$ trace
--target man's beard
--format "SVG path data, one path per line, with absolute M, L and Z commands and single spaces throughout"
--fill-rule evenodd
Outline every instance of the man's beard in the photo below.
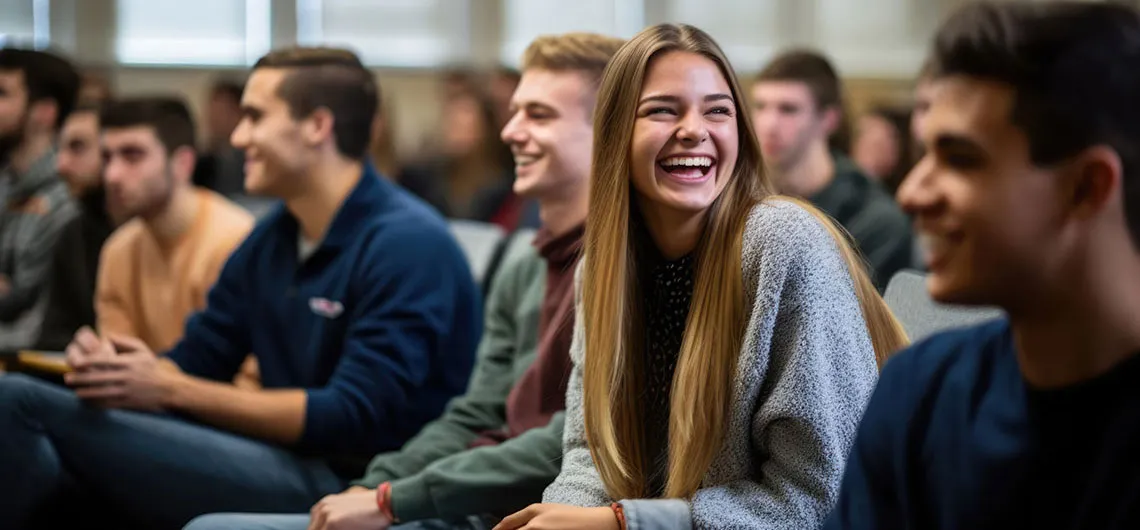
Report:
M 153 218 L 166 210 L 172 201 L 174 193 L 174 182 L 171 168 L 167 167 L 161 188 L 150 190 L 147 197 L 132 207 L 125 205 L 118 204 L 111 200 L 111 196 L 108 192 L 106 198 L 108 210 L 111 216 L 118 224 L 136 217 L 146 220 Z
M 25 132 L 28 119 L 28 113 L 24 111 L 12 129 L 8 131 L 0 131 L 0 168 L 7 166 L 16 152 L 24 143 L 26 136 Z

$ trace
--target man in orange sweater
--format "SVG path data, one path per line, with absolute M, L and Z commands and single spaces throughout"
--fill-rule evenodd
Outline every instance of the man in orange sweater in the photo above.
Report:
M 104 108 L 101 118 L 107 201 L 112 217 L 127 221 L 110 236 L 101 253 L 95 303 L 99 333 L 140 338 L 155 352 L 166 352 L 181 338 L 187 317 L 205 307 L 206 297 L 229 256 L 254 226 L 253 217 L 239 206 L 213 192 L 195 188 L 190 184 L 196 158 L 194 125 L 185 103 L 175 98 L 155 97 L 122 100 Z

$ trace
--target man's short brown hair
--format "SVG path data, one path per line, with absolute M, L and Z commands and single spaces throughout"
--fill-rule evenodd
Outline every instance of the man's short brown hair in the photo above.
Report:
M 576 71 L 584 73 L 596 86 L 610 60 L 625 43 L 623 39 L 594 33 L 574 32 L 565 34 L 540 36 L 533 41 L 524 52 L 522 60 L 522 70 L 541 69 L 556 71 Z
M 333 131 L 338 152 L 347 157 L 358 160 L 365 157 L 370 144 L 372 125 L 379 101 L 379 88 L 371 72 L 366 69 L 356 54 L 346 49 L 319 47 L 293 47 L 270 52 L 255 63 L 254 70 L 261 68 L 276 68 L 290 70 L 278 88 L 278 94 L 286 103 L 294 119 L 304 118 L 319 108 L 327 108 L 334 118 Z
M 766 65 L 757 76 L 755 82 L 795 82 L 804 83 L 811 95 L 817 113 L 833 107 L 840 115 L 836 130 L 831 135 L 828 142 L 831 149 L 848 153 L 850 146 L 850 127 L 843 102 L 842 82 L 836 70 L 830 61 L 820 53 L 805 49 L 793 49 L 779 55 Z
M 779 55 L 766 65 L 756 78 L 757 82 L 770 81 L 799 82 L 805 84 L 811 93 L 817 110 L 823 110 L 829 107 L 839 107 L 841 100 L 841 84 L 838 74 L 828 59 L 819 53 L 808 50 L 792 50 Z

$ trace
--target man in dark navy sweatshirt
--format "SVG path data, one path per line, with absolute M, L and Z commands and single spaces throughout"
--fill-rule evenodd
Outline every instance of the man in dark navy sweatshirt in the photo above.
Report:
M 970 4 L 946 22 L 934 42 L 933 102 L 921 132 L 927 153 L 899 190 L 900 203 L 916 218 L 930 272 L 927 289 L 938 301 L 1000 306 L 1009 318 L 932 337 L 889 360 L 863 419 L 828 529 L 1140 529 L 1140 154 L 1140 11 L 1110 3 L 1010 3 Z
M 231 140 L 247 152 L 246 189 L 284 200 L 232 255 L 208 297 L 207 308 L 188 319 L 183 340 L 161 359 L 134 337 L 100 337 L 84 328 L 66 351 L 73 371 L 65 377 L 75 393 L 11 375 L 0 380 L 0 510 L 7 525 L 20 527 L 36 506 L 49 502 L 65 475 L 147 528 L 178 528 L 198 514 L 220 511 L 305 511 L 324 495 L 342 491 L 375 453 L 396 449 L 439 414 L 451 398 L 464 392 L 481 332 L 481 301 L 464 257 L 442 217 L 377 174 L 364 159 L 378 96 L 373 77 L 350 51 L 309 48 L 272 52 L 256 64 L 242 101 L 244 116 Z M 258 358 L 263 390 L 242 389 L 229 384 L 249 352 Z

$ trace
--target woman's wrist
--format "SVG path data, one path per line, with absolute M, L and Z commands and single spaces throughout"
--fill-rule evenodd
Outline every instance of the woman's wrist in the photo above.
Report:
M 618 523 L 619 530 L 627 530 L 627 525 L 623 507 L 620 502 L 615 502 L 611 504 L 611 508 Z

